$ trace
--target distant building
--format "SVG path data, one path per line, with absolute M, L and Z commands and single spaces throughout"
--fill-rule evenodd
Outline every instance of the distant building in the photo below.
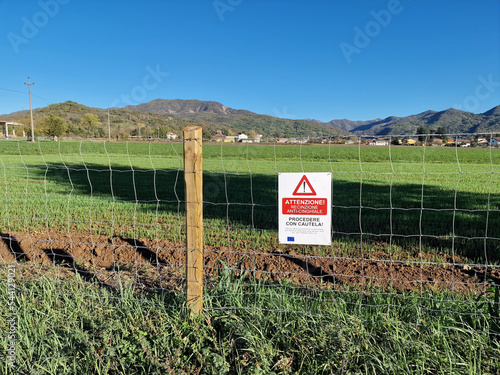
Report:
M 238 135 L 237 140 L 239 142 L 243 142 L 243 140 L 248 140 L 248 136 L 246 134 L 242 133 Z
M 474 140 L 474 142 L 478 145 L 488 145 L 488 140 L 486 138 L 482 137 L 476 137 Z
M 263 136 L 262 134 L 258 134 L 254 137 L 256 138 L 251 138 L 252 142 L 255 143 L 260 143 Z
M 490 139 L 489 144 L 490 146 L 495 147 L 499 147 L 500 143 L 500 137 L 494 137 Z
M 167 134 L 167 139 L 170 140 L 174 140 L 178 137 L 177 134 L 170 132 L 168 133 Z
M 0 120 L 0 124 L 1 136 L 6 137 L 12 136 L 15 137 L 16 135 L 15 127 L 18 126 L 24 126 L 24 124 L 16 122 L 10 121 Z M 22 129 L 23 133 L 23 137 L 24 135 L 24 129 Z M 11 130 L 9 130 L 9 127 L 11 127 Z
M 417 140 L 416 139 L 408 138 L 410 139 L 406 139 L 404 142 L 404 144 L 409 145 L 415 145 L 417 144 Z
M 387 138 L 377 138 L 379 139 L 375 139 L 374 145 L 379 146 L 385 146 L 389 145 L 389 139 Z
M 444 145 L 444 141 L 442 139 L 438 138 L 435 138 L 429 143 L 433 146 L 442 146 Z
M 366 140 L 366 145 L 379 146 L 385 146 L 389 145 L 389 138 L 370 138 Z M 349 143 L 353 143 L 355 142 L 351 142 Z
M 244 139 L 244 138 L 240 140 L 240 142 L 245 143 L 260 143 L 262 138 L 262 135 L 258 135 L 254 138 L 248 138 Z
M 211 140 L 218 142 L 224 142 L 226 138 L 226 136 L 220 132 L 219 132 L 211 138 L 213 139 Z

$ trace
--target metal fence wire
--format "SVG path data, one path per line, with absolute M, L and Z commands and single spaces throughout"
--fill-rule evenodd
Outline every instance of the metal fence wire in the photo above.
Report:
M 500 282 L 500 149 L 478 142 L 464 148 L 457 140 L 467 135 L 449 134 L 444 142 L 431 135 L 421 135 L 414 146 L 407 136 L 391 136 L 379 145 L 364 137 L 337 139 L 309 139 L 290 145 L 277 142 L 234 144 L 203 140 L 203 309 L 262 309 L 309 314 L 323 314 L 322 306 L 330 304 L 359 304 L 362 308 L 394 306 L 470 316 L 481 313 L 486 303 L 499 304 L 489 297 Z M 152 141 L 146 142 L 65 141 L 60 142 L 40 141 L 32 145 L 25 141 L 2 141 L 0 152 L 0 174 L 2 195 L 0 261 L 5 266 L 15 264 L 18 276 L 25 280 L 45 276 L 61 283 L 84 282 L 117 291 L 124 283 L 144 292 L 186 293 L 186 203 L 184 179 L 183 142 Z M 332 172 L 332 244 L 328 246 L 278 244 L 278 173 Z M 263 308 L 259 301 L 269 296 L 275 297 L 276 303 Z M 242 296 L 235 305 L 227 305 L 228 296 Z M 301 303 L 280 303 L 280 296 L 286 296 L 286 302 L 295 299 Z M 491 133 L 475 137 L 491 138 Z M 147 299 L 147 293 L 135 297 Z M 22 282 L 16 286 L 22 292 Z

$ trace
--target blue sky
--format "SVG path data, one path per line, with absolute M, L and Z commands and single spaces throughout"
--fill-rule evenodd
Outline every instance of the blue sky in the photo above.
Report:
M 500 104 L 500 0 L 183 0 L 0 0 L 2 23 L 0 38 L 0 113 L 7 113 L 30 108 L 26 83 L 28 75 L 35 84 L 32 88 L 34 108 L 69 100 L 93 107 L 105 108 L 145 102 L 158 98 L 214 100 L 233 108 L 290 118 L 313 118 L 325 121 L 343 118 L 362 120 L 416 114 L 429 109 L 442 110 L 452 107 L 480 113 Z

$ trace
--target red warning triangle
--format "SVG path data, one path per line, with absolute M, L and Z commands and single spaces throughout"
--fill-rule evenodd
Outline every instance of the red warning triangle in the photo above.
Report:
M 316 193 L 314 189 L 308 179 L 306 175 L 303 175 L 303 176 L 294 191 L 292 195 L 297 196 L 312 196 L 316 195 Z

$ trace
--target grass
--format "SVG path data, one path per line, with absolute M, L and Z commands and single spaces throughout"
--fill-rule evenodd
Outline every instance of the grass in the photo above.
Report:
M 285 283 L 271 287 L 264 283 L 250 283 L 226 270 L 221 273 L 217 285 L 206 289 L 206 312 L 198 318 L 189 317 L 183 307 L 183 295 L 163 290 L 140 295 L 130 284 L 113 291 L 100 289 L 77 278 L 56 281 L 43 277 L 17 280 L 16 301 L 17 325 L 17 369 L 10 373 L 4 360 L 0 361 L 0 373 L 59 374 L 290 374 L 298 373 L 309 374 L 495 374 L 499 372 L 500 343 L 497 336 L 490 335 L 490 320 L 485 309 L 471 311 L 469 301 L 443 294 L 425 298 L 417 294 L 359 294 L 317 290 L 297 289 Z M 3 316 L 7 313 L 7 298 L 2 293 L 0 304 Z M 1 277 L 1 288 L 6 288 L 5 277 Z M 5 339 L 1 345 L 6 349 Z
M 204 190 L 205 244 L 212 246 L 247 247 L 263 249 L 274 248 L 277 241 L 277 172 L 333 171 L 333 238 L 340 243 L 353 241 L 384 242 L 404 247 L 420 246 L 419 251 L 438 252 L 469 257 L 475 262 L 497 262 L 500 258 L 498 243 L 500 223 L 500 152 L 491 149 L 376 147 L 223 145 L 207 144 L 204 148 Z M 118 235 L 130 238 L 164 238 L 177 242 L 184 242 L 183 214 L 184 200 L 182 144 L 140 143 L 119 143 L 76 141 L 30 143 L 26 142 L 0 141 L 0 189 L 5 191 L 5 207 L 0 218 L 0 224 L 12 231 L 32 230 L 87 231 L 93 234 Z

